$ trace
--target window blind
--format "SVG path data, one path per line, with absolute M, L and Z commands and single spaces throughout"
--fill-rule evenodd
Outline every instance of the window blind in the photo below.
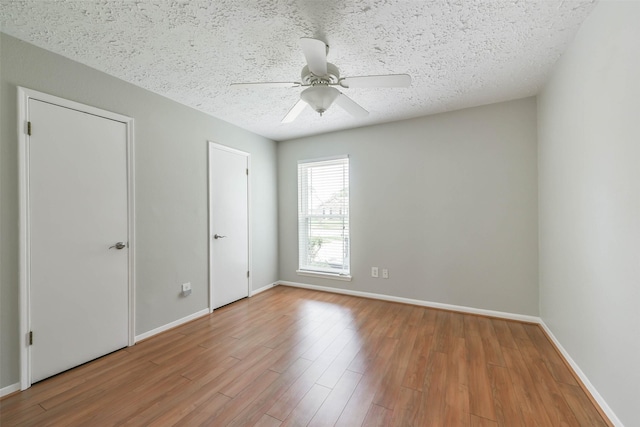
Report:
M 311 161 L 306 161 L 298 163 L 298 225 L 299 247 L 299 270 L 304 271 L 335 274 L 348 276 L 350 272 L 349 227 L 349 157 L 341 157 L 330 159 Z

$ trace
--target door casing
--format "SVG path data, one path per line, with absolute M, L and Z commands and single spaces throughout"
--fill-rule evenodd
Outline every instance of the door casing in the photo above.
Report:
M 135 215 L 134 172 L 134 141 L 133 122 L 132 118 L 26 88 L 18 87 L 18 137 L 19 185 L 19 269 L 20 273 L 19 288 L 19 300 L 20 322 L 19 330 L 20 368 L 20 389 L 25 390 L 31 386 L 31 355 L 29 343 L 30 319 L 30 257 L 29 238 L 30 234 L 29 223 L 29 136 L 27 132 L 27 125 L 29 121 L 29 100 L 33 99 L 124 123 L 126 127 L 127 179 L 127 220 L 128 246 L 128 346 L 135 344 L 135 238 L 134 219 Z
M 251 168 L 251 157 L 250 153 L 235 149 L 212 141 L 208 141 L 208 181 L 209 222 L 208 226 L 209 230 L 208 237 L 209 267 L 209 313 L 213 312 L 214 308 L 213 273 L 214 269 L 212 252 L 213 236 L 214 232 L 213 227 L 213 215 L 211 191 L 213 184 L 212 162 L 211 160 L 215 149 L 226 151 L 247 157 L 247 167 L 249 171 L 249 175 L 247 178 L 247 230 L 248 268 L 250 272 L 252 271 L 251 238 L 252 234 L 251 225 Z M 248 282 L 248 297 L 252 297 L 252 275 L 249 273 Z

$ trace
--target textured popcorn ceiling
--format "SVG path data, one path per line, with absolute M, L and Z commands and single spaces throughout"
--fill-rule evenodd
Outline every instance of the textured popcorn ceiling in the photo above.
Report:
M 281 140 L 336 130 L 398 120 L 533 95 L 539 91 L 554 64 L 594 6 L 593 0 L 488 0 L 417 1 L 381 0 L 305 0 L 299 1 L 255 0 L 0 0 L 0 29 L 5 33 L 90 66 L 274 140 Z M 280 124 L 281 120 L 300 95 L 301 88 L 229 88 L 231 82 L 262 81 L 298 81 L 305 61 L 297 41 L 304 36 L 322 38 L 330 47 L 328 61 L 338 66 L 343 77 L 406 72 L 414 78 L 411 88 L 357 89 L 340 89 L 370 112 L 367 118 L 355 119 L 335 105 L 321 117 L 308 107 L 292 124 Z

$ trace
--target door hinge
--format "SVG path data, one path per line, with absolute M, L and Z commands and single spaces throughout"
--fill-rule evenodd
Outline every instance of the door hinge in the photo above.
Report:
M 28 121 L 27 124 L 27 133 L 30 137 L 32 133 L 32 126 L 30 121 Z
M 250 276 L 250 272 L 248 270 L 247 272 L 247 278 L 251 277 Z
M 32 345 L 33 343 L 33 333 L 31 330 L 29 333 L 29 345 Z
M 246 171 L 246 175 L 249 175 L 249 170 L 247 167 Z

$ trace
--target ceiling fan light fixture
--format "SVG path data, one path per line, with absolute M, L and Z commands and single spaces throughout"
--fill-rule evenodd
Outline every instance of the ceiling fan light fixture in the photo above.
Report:
M 299 97 L 308 104 L 317 112 L 321 115 L 329 108 L 340 94 L 340 91 L 332 87 L 323 85 L 319 85 L 306 88 Z

